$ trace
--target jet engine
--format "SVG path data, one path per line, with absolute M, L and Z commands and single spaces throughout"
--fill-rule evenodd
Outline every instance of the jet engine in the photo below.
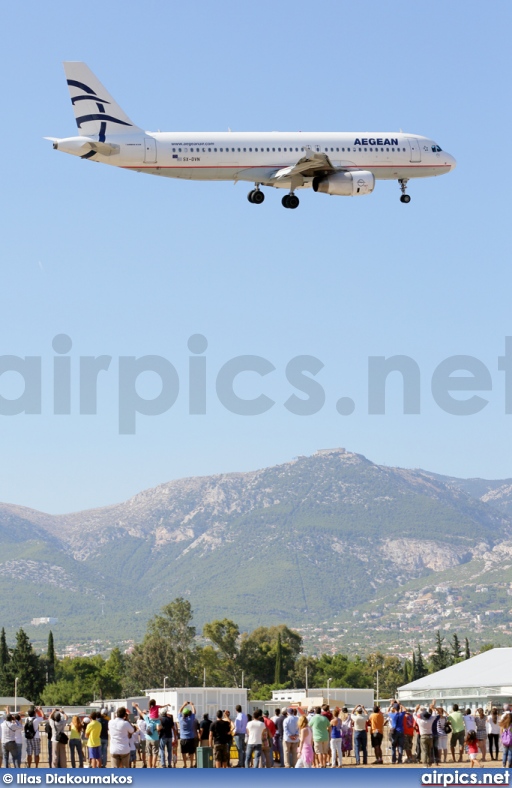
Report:
M 362 170 L 360 171 L 340 171 L 324 177 L 315 177 L 312 184 L 314 191 L 331 195 L 346 196 L 359 196 L 369 194 L 374 190 L 375 182 L 375 176 L 369 171 Z

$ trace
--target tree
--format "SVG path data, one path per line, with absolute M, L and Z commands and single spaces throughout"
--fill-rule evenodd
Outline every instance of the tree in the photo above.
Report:
M 0 672 L 4 671 L 10 659 L 9 651 L 7 645 L 6 637 L 5 628 L 2 627 L 0 638 Z
M 221 654 L 217 649 L 210 645 L 197 647 L 194 654 L 193 665 L 190 675 L 190 679 L 192 686 L 201 686 L 206 676 L 206 685 L 220 687 L 233 685 L 233 678 L 230 671 L 226 667 L 225 662 Z
M 466 636 L 465 641 L 465 651 L 464 656 L 465 660 L 470 659 L 471 656 L 469 642 L 468 638 Z
M 45 705 L 53 706 L 68 705 L 89 705 L 97 696 L 104 698 L 110 695 L 109 686 L 104 674 L 106 662 L 101 656 L 97 655 L 92 657 L 78 657 L 74 658 L 66 657 L 58 663 L 56 681 L 45 686 L 41 696 Z M 118 696 L 119 692 L 112 693 Z
M 12 690 L 10 688 L 10 682 L 8 676 L 8 665 L 10 658 L 10 654 L 7 645 L 5 629 L 2 628 L 0 636 L 0 693 L 7 696 L 12 694 Z
M 402 683 L 407 684 L 411 682 L 412 678 L 412 662 L 406 658 L 403 663 L 402 670 Z
M 279 685 L 281 683 L 282 665 L 282 646 L 281 633 L 279 632 L 278 634 L 276 650 L 275 663 L 275 674 L 274 683 Z
M 48 637 L 48 642 L 46 660 L 47 665 L 48 683 L 53 683 L 55 680 L 55 676 L 56 662 L 57 662 L 54 645 L 54 640 L 52 631 L 50 630 Z
M 282 684 L 259 684 L 255 682 L 249 693 L 249 700 L 260 700 L 264 701 L 269 699 L 272 695 L 272 691 L 279 690 L 288 689 L 290 685 L 289 682 Z
M 302 688 L 315 686 L 314 681 L 315 675 L 317 668 L 318 661 L 316 657 L 301 655 L 295 662 L 294 668 L 291 677 L 292 684 L 294 688 Z
M 413 649 L 412 657 L 411 678 L 412 681 L 415 681 L 418 677 L 417 673 L 416 656 L 414 651 Z
M 120 697 L 122 693 L 123 681 L 125 669 L 124 659 L 119 648 L 115 647 L 111 652 L 108 658 L 105 662 L 100 672 L 98 679 L 98 685 L 101 698 L 112 698 Z
M 16 635 L 16 643 L 4 673 L 7 682 L 11 689 L 9 694 L 14 694 L 14 685 L 17 677 L 18 694 L 26 697 L 34 703 L 39 701 L 45 681 L 45 662 L 37 656 L 26 633 L 20 628 Z
M 420 645 L 418 644 L 417 650 L 416 665 L 416 671 L 417 675 L 416 678 L 421 678 L 427 675 L 428 671 L 425 665 Z
M 230 679 L 230 684 L 236 686 L 240 683 L 241 671 L 238 664 L 239 652 L 238 642 L 240 634 L 238 625 L 231 620 L 227 619 L 213 621 L 213 622 L 205 624 L 203 630 L 203 636 L 211 641 L 217 648 L 221 661 L 223 670 Z
M 440 635 L 440 631 L 438 629 L 436 636 L 436 647 L 434 652 L 430 657 L 430 662 L 433 672 L 436 672 L 449 666 L 450 662 L 450 655 L 449 650 L 444 647 L 443 644 L 444 638 Z
M 240 667 L 245 671 L 248 682 L 252 687 L 255 681 L 261 684 L 272 684 L 275 678 L 276 656 L 279 633 L 281 638 L 281 675 L 282 681 L 287 682 L 293 678 L 295 663 L 302 650 L 302 637 L 296 632 L 283 625 L 271 627 L 259 627 L 250 634 L 244 633 L 241 638 L 240 649 Z
M 452 664 L 456 663 L 460 660 L 461 656 L 461 647 L 460 642 L 456 633 L 454 631 L 452 638 L 451 652 L 451 656 Z
M 190 602 L 177 597 L 174 601 L 163 607 L 161 613 L 155 616 L 149 621 L 146 634 L 142 643 L 137 645 L 127 665 L 125 690 L 139 694 L 142 688 L 162 686 L 164 676 L 168 676 L 170 686 L 189 686 L 190 667 L 194 653 L 193 645 L 196 631 L 191 624 L 192 612 Z

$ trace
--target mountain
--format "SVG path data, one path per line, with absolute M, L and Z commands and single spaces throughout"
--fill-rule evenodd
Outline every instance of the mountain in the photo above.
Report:
M 477 478 L 467 479 L 461 479 L 454 477 L 444 477 L 431 474 L 448 486 L 456 489 L 460 489 L 466 492 L 471 496 L 491 505 L 494 508 L 509 517 L 512 517 L 512 479 L 500 480 L 486 480 Z
M 382 641 L 393 640 L 394 625 L 415 627 L 418 610 L 404 611 L 402 624 L 398 608 L 404 599 L 420 599 L 424 589 L 432 586 L 435 608 L 443 619 L 444 592 L 434 588 L 460 582 L 462 591 L 454 596 L 455 621 L 487 635 L 486 624 L 495 627 L 500 618 L 473 624 L 484 599 L 476 590 L 491 578 L 497 605 L 507 604 L 508 574 L 512 566 L 512 481 L 459 480 L 424 471 L 381 466 L 345 449 L 333 449 L 253 472 L 180 479 L 140 493 L 124 503 L 74 514 L 53 516 L 15 505 L 0 504 L 0 591 L 4 626 L 14 628 L 23 625 L 36 640 L 46 638 L 47 630 L 29 627 L 32 617 L 55 616 L 60 620 L 53 628 L 59 642 L 116 641 L 142 638 L 147 618 L 176 595 L 190 598 L 198 627 L 212 618 L 231 617 L 245 628 L 284 622 L 300 628 L 312 639 L 319 624 L 341 634 L 326 639 L 353 642 L 355 620 L 361 610 L 366 630 Z

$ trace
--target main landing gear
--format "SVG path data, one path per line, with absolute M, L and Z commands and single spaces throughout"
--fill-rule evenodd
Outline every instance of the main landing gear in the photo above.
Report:
M 398 181 L 402 193 L 400 199 L 401 203 L 408 203 L 412 200 L 411 199 L 410 195 L 406 194 L 406 191 L 408 179 L 399 179 Z
M 293 193 L 286 194 L 282 199 L 282 204 L 285 208 L 294 209 L 298 207 L 300 202 L 298 197 Z
M 248 193 L 248 201 L 254 204 L 260 204 L 264 202 L 265 196 L 263 192 L 259 189 L 259 185 L 257 187 Z

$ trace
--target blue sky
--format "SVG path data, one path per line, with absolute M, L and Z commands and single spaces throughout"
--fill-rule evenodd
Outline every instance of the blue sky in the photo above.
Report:
M 0 35 L 4 109 L 0 316 L 0 354 L 42 357 L 43 414 L 0 417 L 3 451 L 0 499 L 57 513 L 113 503 L 151 486 L 178 477 L 259 468 L 328 447 L 344 446 L 375 461 L 462 476 L 512 477 L 511 420 L 504 407 L 504 375 L 496 368 L 507 335 L 512 335 L 508 150 L 511 5 L 506 2 L 409 3 L 279 2 L 198 4 L 90 2 L 78 11 L 58 0 L 48 4 L 30 2 L 5 5 Z M 103 167 L 55 152 L 43 136 L 73 136 L 75 128 L 61 61 L 84 59 L 134 121 L 150 130 L 402 130 L 432 136 L 457 159 L 458 168 L 448 176 L 410 183 L 411 204 L 401 205 L 396 182 L 379 182 L 373 195 L 356 200 L 303 192 L 298 211 L 283 210 L 278 191 L 268 190 L 264 206 L 249 205 L 246 185 L 182 183 Z M 136 435 L 118 434 L 118 357 L 158 354 L 175 364 L 181 389 L 175 406 L 163 416 L 138 417 Z M 490 369 L 493 387 L 484 410 L 471 417 L 449 416 L 434 403 L 429 386 L 433 371 L 446 356 L 474 355 Z M 389 380 L 386 415 L 367 414 L 367 357 L 411 355 L 421 368 L 421 414 L 403 416 L 399 381 Z M 246 417 L 229 413 L 215 398 L 215 377 L 223 363 L 240 354 L 256 354 L 270 360 L 277 370 L 263 379 L 247 374 L 237 388 L 245 397 L 264 393 L 277 402 L 265 415 Z M 325 406 L 313 416 L 294 416 L 282 406 L 293 391 L 284 374 L 288 361 L 307 353 L 325 364 L 317 378 L 326 392 Z M 53 337 L 62 332 L 72 337 L 72 415 L 58 417 L 52 413 Z M 188 414 L 188 338 L 198 332 L 207 337 L 207 414 Z M 114 360 L 99 385 L 97 416 L 78 415 L 78 357 L 109 354 Z M 0 377 L 0 394 L 14 397 L 22 391 L 13 372 Z M 350 396 L 357 404 L 352 416 L 340 416 L 334 407 L 339 396 Z M 149 375 L 139 388 L 148 397 L 157 393 Z

